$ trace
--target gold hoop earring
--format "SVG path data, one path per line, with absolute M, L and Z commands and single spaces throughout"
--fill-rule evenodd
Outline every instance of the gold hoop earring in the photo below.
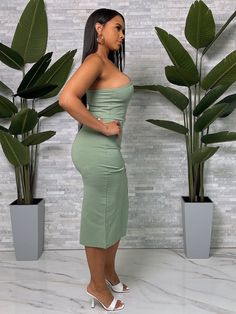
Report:
M 104 39 L 103 35 L 98 35 L 97 38 L 97 42 L 102 45 L 104 44 Z M 101 36 L 101 40 L 100 38 Z

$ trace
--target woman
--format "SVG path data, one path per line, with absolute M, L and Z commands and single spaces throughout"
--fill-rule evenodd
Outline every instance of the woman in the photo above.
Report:
M 128 191 L 125 165 L 120 150 L 122 134 L 122 129 L 128 104 L 133 92 L 133 86 L 129 77 L 122 73 L 122 68 L 124 60 L 125 44 L 125 24 L 124 17 L 117 11 L 103 8 L 95 11 L 90 15 L 85 26 L 83 55 L 81 64 L 62 90 L 59 101 L 60 105 L 75 119 L 81 123 L 82 127 L 76 135 L 72 148 L 72 159 L 75 166 L 82 176 L 84 188 L 84 193 L 81 218 L 80 241 L 85 247 L 86 255 L 91 276 L 91 280 L 87 287 L 87 292 L 92 298 L 92 308 L 96 299 L 107 310 L 111 311 L 123 309 L 125 303 L 113 297 L 109 287 L 115 292 L 128 292 L 129 288 L 125 284 L 121 283 L 115 269 L 115 258 L 120 239 L 126 233 L 128 214 Z M 87 107 L 88 100 L 89 110 Z

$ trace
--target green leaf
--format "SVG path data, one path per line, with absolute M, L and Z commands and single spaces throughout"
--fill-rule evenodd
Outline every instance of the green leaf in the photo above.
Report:
M 185 127 L 175 122 L 164 120 L 158 120 L 148 119 L 146 121 L 158 126 L 159 126 L 166 129 L 171 130 L 178 133 L 183 134 L 185 135 L 188 131 L 189 130 Z
M 45 9 L 44 0 L 30 0 L 27 5 L 22 14 L 16 29 L 12 43 L 12 48 L 18 52 L 23 58 L 26 63 L 32 63 L 38 61 L 45 53 L 47 45 L 48 34 L 47 15 Z
M 182 111 L 188 106 L 189 100 L 184 94 L 175 89 L 169 87 L 165 87 L 160 85 L 146 85 L 142 86 L 134 85 L 134 88 L 135 90 L 142 89 L 149 91 L 157 91 L 159 92 L 171 102 L 179 109 Z
M 192 73 L 193 79 L 191 80 L 199 80 L 199 76 L 197 68 L 191 57 L 187 51 L 182 45 L 173 35 L 169 34 L 164 30 L 160 28 L 156 27 L 155 28 L 156 32 L 160 40 L 167 52 L 171 60 L 175 66 L 182 69 L 187 71 L 188 73 Z
M 153 92 L 159 92 L 156 87 L 158 85 L 133 85 L 135 91 L 136 90 L 145 90 Z
M 48 117 L 50 117 L 55 114 L 59 112 L 63 112 L 65 110 L 59 105 L 59 101 L 56 101 L 56 102 L 52 104 L 38 113 L 38 116 L 39 118 L 43 116 Z
M 210 124 L 214 122 L 219 115 L 223 112 L 228 105 L 229 104 L 223 103 L 216 105 L 213 106 L 209 109 L 204 112 L 197 120 L 194 125 L 194 129 L 196 132 L 200 132 L 207 128 Z
M 195 108 L 193 112 L 194 117 L 199 115 L 216 101 L 229 87 L 231 85 L 219 85 L 210 90 L 201 100 Z M 221 102 L 225 102 L 227 101 L 223 101 Z
M 213 40 L 215 36 L 215 24 L 213 16 L 211 11 L 202 0 L 196 1 L 191 5 L 186 21 L 185 30 L 185 36 L 188 41 L 193 47 L 197 49 L 205 47 L 210 44 Z
M 35 134 L 33 134 L 28 137 L 21 143 L 25 145 L 26 146 L 33 145 L 37 145 L 49 139 L 57 133 L 54 131 L 44 131 L 46 132 L 42 132 Z
M 225 85 L 234 83 L 236 80 L 236 50 L 234 50 L 213 68 L 205 77 L 201 83 L 201 87 L 205 90 L 211 89 L 215 86 L 220 85 Z
M 203 50 L 202 55 L 204 55 L 209 49 L 212 45 L 223 32 L 230 23 L 236 16 L 236 11 L 234 11 L 234 12 L 226 22 L 221 28 L 215 36 L 214 40 Z
M 10 88 L 1 81 L 0 82 L 0 93 L 8 97 L 13 95 L 14 93 Z
M 12 119 L 11 124 L 9 128 L 11 134 L 17 135 L 18 134 L 22 134 L 27 132 L 33 130 L 38 121 L 38 119 L 37 112 L 33 109 L 25 108 L 18 112 Z
M 192 75 L 192 73 L 182 68 L 180 68 L 173 66 L 166 66 L 165 68 L 165 72 L 167 80 L 172 83 L 176 85 L 183 86 L 187 86 L 189 87 L 197 83 L 198 83 L 199 79 L 198 77 L 194 77 L 194 75 Z
M 15 112 L 16 114 L 18 110 L 16 106 L 8 99 L 3 96 L 0 95 L 0 118 L 10 118 Z
M 10 134 L 0 131 L 0 141 L 5 155 L 9 162 L 16 167 L 29 164 L 30 160 L 29 150 L 28 147 L 26 147 Z
M 51 92 L 43 96 L 42 98 L 48 98 L 56 96 L 59 92 L 66 81 L 68 76 L 70 72 L 73 61 L 73 58 L 77 50 L 76 49 L 72 51 L 69 51 L 60 58 L 42 75 L 37 84 L 48 84 L 57 85 L 57 88 Z
M 219 146 L 217 147 L 202 147 L 201 149 L 197 149 L 196 151 L 192 153 L 191 157 L 192 165 L 199 164 L 206 161 L 208 159 L 214 155 L 219 148 Z
M 0 125 L 0 131 L 3 131 L 9 133 L 9 130 L 6 128 Z
M 221 103 L 227 103 L 228 105 L 223 112 L 219 117 L 222 118 L 227 117 L 229 115 L 235 110 L 236 106 L 236 94 L 232 94 L 230 95 L 229 95 L 221 100 L 220 102 L 215 105 L 217 105 Z
M 17 92 L 18 92 L 22 91 L 31 87 L 37 83 L 37 81 L 46 70 L 51 62 L 52 52 L 45 54 L 44 56 L 37 61 L 27 73 L 24 77 L 17 90 Z
M 220 132 L 209 134 L 202 136 L 201 141 L 206 144 L 209 144 L 221 142 L 235 141 L 236 139 L 236 132 L 223 131 L 221 132 Z
M 41 97 L 45 95 L 49 92 L 57 88 L 57 85 L 48 84 L 44 84 L 44 85 L 30 87 L 30 88 L 23 90 L 14 95 L 15 96 L 19 96 L 23 98 L 29 99 L 33 99 Z
M 0 61 L 1 61 L 8 66 L 14 69 L 20 70 L 22 69 L 24 65 L 24 61 L 20 54 L 19 54 L 14 50 L 13 49 L 8 47 L 1 43 L 0 44 Z

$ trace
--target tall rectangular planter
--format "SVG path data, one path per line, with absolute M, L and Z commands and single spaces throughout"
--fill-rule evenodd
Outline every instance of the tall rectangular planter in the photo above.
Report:
M 202 259 L 209 258 L 211 239 L 212 226 L 213 214 L 213 202 L 206 196 L 204 202 L 188 202 L 188 197 L 181 197 L 182 207 L 182 214 L 183 232 L 184 246 L 184 250 L 186 257 L 191 258 Z
M 15 249 L 16 260 L 23 261 L 37 260 L 41 255 L 43 250 L 44 244 L 44 230 L 45 208 L 45 199 L 34 199 L 34 204 L 28 205 L 17 205 L 16 201 L 10 204 L 10 211 L 12 227 L 13 237 Z

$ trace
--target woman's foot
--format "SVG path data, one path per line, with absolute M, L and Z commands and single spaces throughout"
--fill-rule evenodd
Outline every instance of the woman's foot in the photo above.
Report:
M 98 299 L 101 303 L 107 307 L 109 307 L 112 302 L 114 298 L 111 292 L 107 287 L 108 286 L 104 286 L 104 288 L 97 289 L 91 281 L 87 287 L 87 291 Z M 115 307 L 116 308 L 120 307 L 124 304 L 121 300 L 117 300 Z
M 105 278 L 109 281 L 112 286 L 119 284 L 120 282 L 118 275 L 114 271 L 112 272 L 105 271 Z M 129 291 L 129 289 L 127 285 L 123 284 L 123 291 L 125 292 Z

